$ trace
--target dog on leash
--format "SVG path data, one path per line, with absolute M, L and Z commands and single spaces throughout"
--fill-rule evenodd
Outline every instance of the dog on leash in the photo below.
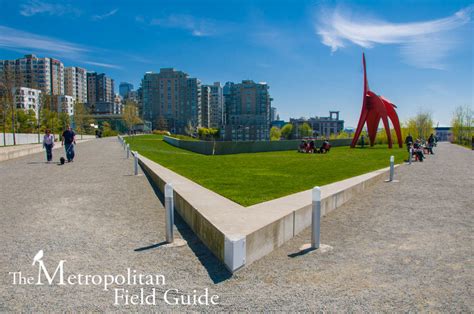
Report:
M 66 158 L 62 157 L 60 159 L 60 164 L 63 165 L 65 164 L 65 159 Z

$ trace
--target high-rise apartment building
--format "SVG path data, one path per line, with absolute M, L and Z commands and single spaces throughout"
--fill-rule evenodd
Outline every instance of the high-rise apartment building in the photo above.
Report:
M 277 120 L 277 109 L 275 107 L 271 107 L 270 112 L 270 120 L 273 121 Z
M 200 127 L 204 127 L 208 128 L 210 124 L 210 114 L 209 116 L 210 110 L 211 94 L 211 90 L 209 85 L 202 85 L 201 90 L 201 105 L 199 109 L 198 118 L 198 126 Z
M 201 106 L 201 83 L 199 79 L 193 78 L 188 78 L 186 82 L 186 98 L 184 110 L 184 115 L 180 116 L 180 120 L 178 123 L 178 128 L 184 131 L 184 128 L 190 121 L 193 126 L 199 125 L 199 116 L 198 116 Z
M 244 140 L 269 140 L 271 98 L 269 92 L 269 86 L 265 83 L 256 83 L 251 80 L 244 80 L 242 83 L 236 84 L 230 82 L 225 85 L 225 98 L 226 110 L 225 115 L 226 124 L 223 135 L 226 140 L 231 140 L 235 141 Z
M 87 103 L 87 72 L 85 69 L 78 67 L 66 67 L 64 71 L 64 86 L 65 94 L 73 97 L 77 103 Z
M 223 117 L 224 111 L 224 103 L 223 88 L 219 82 L 216 82 L 212 85 L 202 85 L 201 92 L 202 90 L 201 100 L 200 123 L 199 125 L 203 127 L 214 128 L 222 128 L 224 121 Z
M 119 94 L 123 99 L 127 98 L 129 92 L 133 91 L 134 88 L 133 84 L 126 82 L 121 82 L 119 86 Z
M 50 59 L 51 77 L 51 91 L 52 95 L 64 95 L 64 66 L 62 62 L 56 59 Z
M 113 114 L 122 114 L 123 112 L 124 106 L 124 102 L 122 97 L 118 94 L 116 94 L 114 98 L 114 101 Z
M 87 75 L 87 91 L 88 107 L 96 114 L 112 114 L 114 106 L 114 80 L 104 74 L 98 74 L 94 72 L 88 72 Z
M 169 68 L 162 68 L 159 73 L 147 72 L 142 80 L 141 92 L 140 95 L 143 118 L 148 121 L 152 121 L 154 127 L 157 127 L 159 120 L 166 121 L 167 128 L 173 132 L 182 133 L 189 122 L 197 126 L 199 118 L 199 112 L 201 104 L 201 84 L 199 80 L 194 78 L 189 78 L 187 73 Z
M 15 60 L 0 60 L 0 80 L 8 80 L 8 84 L 12 87 L 24 87 L 38 89 L 47 95 L 51 95 L 54 89 L 54 94 L 61 90 L 61 84 L 64 84 L 64 79 L 61 80 L 61 63 L 54 59 L 46 58 L 39 58 L 31 54 Z M 55 73 L 53 74 L 52 66 L 54 66 Z M 55 85 L 53 90 L 53 83 Z

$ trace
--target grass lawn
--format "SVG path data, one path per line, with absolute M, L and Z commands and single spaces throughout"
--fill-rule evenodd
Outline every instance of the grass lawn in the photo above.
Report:
M 270 152 L 212 156 L 202 155 L 175 147 L 163 141 L 160 135 L 135 136 L 128 141 L 132 150 L 136 150 L 142 155 L 192 180 L 197 183 L 242 205 L 247 206 L 306 190 L 316 186 L 321 186 L 389 166 L 390 155 L 395 155 L 395 163 L 401 163 L 407 156 L 406 148 L 388 149 L 386 145 L 374 146 L 373 148 L 353 149 L 346 147 L 335 147 L 327 154 L 304 154 L 293 151 Z

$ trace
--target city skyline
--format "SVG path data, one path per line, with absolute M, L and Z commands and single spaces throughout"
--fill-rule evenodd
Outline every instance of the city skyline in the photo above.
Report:
M 88 70 L 106 73 L 117 82 L 130 82 L 137 88 L 144 73 L 170 67 L 186 72 L 205 83 L 250 80 L 267 82 L 271 88 L 273 105 L 283 119 L 323 115 L 330 110 L 339 110 L 348 127 L 356 125 L 362 99 L 361 52 L 366 51 L 368 73 L 377 83 L 372 87 L 396 104 L 402 122 L 422 108 L 432 112 L 435 124 L 448 125 L 455 107 L 459 105 L 473 105 L 472 46 L 472 6 L 469 1 L 418 3 L 411 1 L 378 5 L 370 1 L 360 4 L 302 1 L 296 3 L 284 1 L 252 3 L 244 1 L 224 4 L 212 1 L 171 3 L 167 1 L 158 9 L 148 3 L 134 3 L 123 1 L 112 3 L 73 2 L 55 3 L 48 1 L 1 1 L 0 59 L 14 59 L 28 53 L 60 59 L 65 65 L 83 67 Z M 127 28 L 120 28 L 121 23 L 127 23 Z M 411 12 L 404 10 L 408 4 Z

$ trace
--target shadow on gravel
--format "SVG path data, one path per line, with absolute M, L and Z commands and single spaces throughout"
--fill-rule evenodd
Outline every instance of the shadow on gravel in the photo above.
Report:
M 317 250 L 313 248 L 309 248 L 307 249 L 301 250 L 297 252 L 289 254 L 288 253 L 288 257 L 293 258 L 297 257 L 302 256 L 315 250 Z
M 144 247 L 138 248 L 133 251 L 138 252 L 142 251 L 156 248 L 166 244 L 168 243 L 165 241 L 161 241 L 163 242 L 159 242 L 159 243 Z
M 202 242 L 189 227 L 179 214 L 175 211 L 175 225 L 184 240 L 186 240 L 188 245 L 205 268 L 214 284 L 222 282 L 232 277 L 232 273 L 228 271 L 222 262 L 216 258 L 213 254 Z M 160 203 L 164 204 L 164 196 L 161 192 L 158 187 L 157 188 L 149 176 L 145 171 L 145 175 L 153 189 L 156 196 L 160 199 Z M 159 243 L 148 247 L 146 247 L 139 251 L 153 248 L 153 246 L 157 247 L 164 244 Z M 139 249 L 134 250 L 138 251 Z

